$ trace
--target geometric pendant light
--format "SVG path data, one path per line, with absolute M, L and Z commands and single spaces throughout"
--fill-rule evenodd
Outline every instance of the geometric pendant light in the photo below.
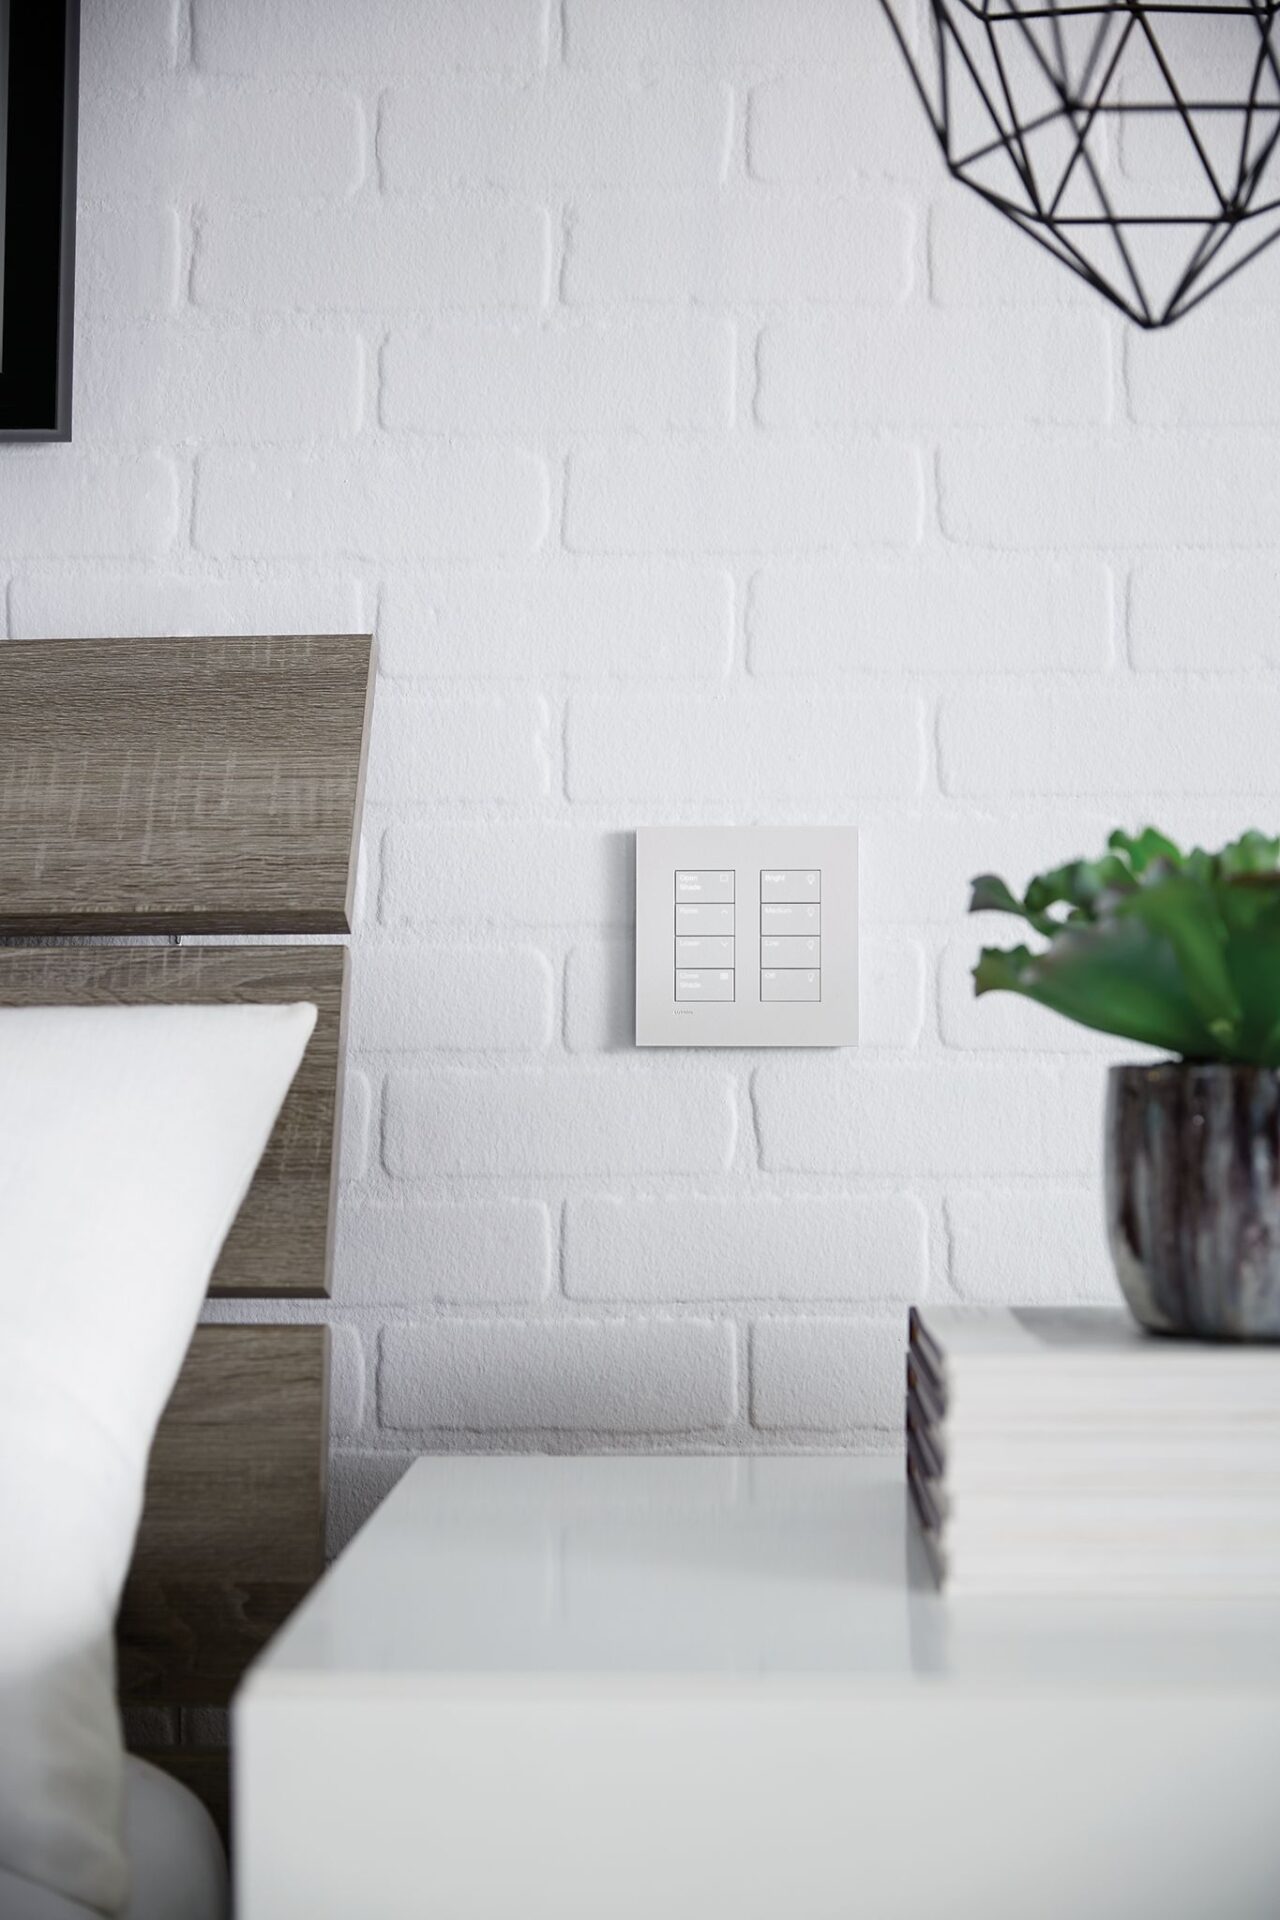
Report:
M 1163 327 L 1184 315 L 1280 236 L 1280 0 L 1164 0 L 922 0 L 925 30 L 913 46 L 910 7 L 901 0 L 881 0 L 951 172 L 1143 328 Z

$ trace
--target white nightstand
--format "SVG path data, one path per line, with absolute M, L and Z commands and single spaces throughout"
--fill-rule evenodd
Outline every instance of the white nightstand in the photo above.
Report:
M 419 1461 L 249 1675 L 237 1702 L 235 1810 L 239 1920 L 853 1920 L 1261 1920 L 1280 1912 L 1280 1606 L 941 1602 L 917 1553 L 897 1461 L 840 1458 L 452 1458 Z

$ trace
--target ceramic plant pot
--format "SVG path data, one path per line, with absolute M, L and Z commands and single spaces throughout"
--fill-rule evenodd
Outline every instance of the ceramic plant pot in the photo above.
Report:
M 1112 1067 L 1109 1077 L 1106 1125 L 1106 1212 L 1111 1253 L 1124 1297 L 1140 1324 L 1157 1332 L 1230 1340 L 1280 1340 L 1280 1071 L 1245 1066 L 1173 1064 Z

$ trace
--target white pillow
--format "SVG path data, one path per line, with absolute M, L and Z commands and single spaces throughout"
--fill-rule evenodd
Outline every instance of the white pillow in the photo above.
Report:
M 150 1443 L 188 1346 L 219 1249 L 237 1213 L 314 1025 L 315 1008 L 298 1006 L 0 1009 L 0 1866 L 104 1913 L 117 1912 L 129 1893 L 123 1831 L 122 1747 L 114 1692 L 113 1623 L 137 1528 Z

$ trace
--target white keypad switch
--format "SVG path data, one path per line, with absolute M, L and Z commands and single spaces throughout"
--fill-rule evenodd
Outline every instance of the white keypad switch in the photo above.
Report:
M 710 935 L 734 936 L 734 904 L 693 905 L 678 902 L 675 906 L 675 936 Z M 671 903 L 667 902 L 669 917 Z M 670 922 L 668 918 L 668 932 L 670 935 Z
M 735 875 L 732 870 L 677 872 L 675 891 L 677 901 L 692 903 L 733 903 Z
M 761 870 L 760 898 L 762 902 L 794 903 L 821 900 L 821 870 Z
M 821 967 L 821 938 L 775 938 L 765 936 L 761 942 L 761 961 L 764 968 L 796 968 L 815 969 Z
M 675 958 L 678 967 L 699 968 L 713 967 L 734 968 L 735 942 L 733 938 L 687 937 L 677 937 L 675 943 Z M 814 963 L 810 955 L 810 964 Z
M 760 929 L 762 936 L 816 936 L 821 934 L 822 905 L 818 904 L 779 904 L 762 902 L 760 908 Z
M 761 975 L 761 997 L 764 1002 L 818 1002 L 821 998 L 821 976 L 818 971 L 793 969 L 775 970 L 765 968 Z
M 852 827 L 654 827 L 636 831 L 636 1042 L 638 1046 L 829 1047 L 856 1045 L 858 1024 L 858 918 L 857 829 Z

